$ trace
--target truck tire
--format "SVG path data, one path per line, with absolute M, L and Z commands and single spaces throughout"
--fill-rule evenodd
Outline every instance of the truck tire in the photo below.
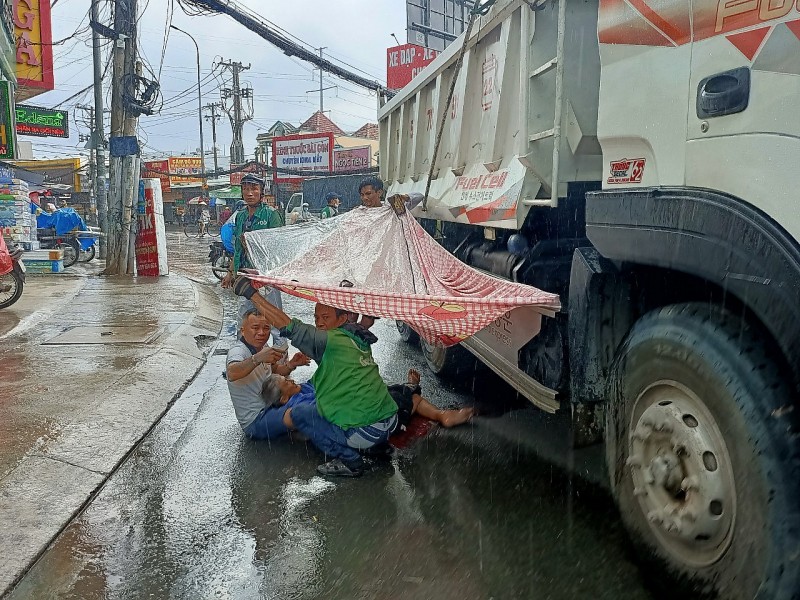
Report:
M 414 344 L 418 342 L 420 338 L 416 331 L 409 326 L 409 325 L 402 321 L 397 320 L 395 323 L 401 339 L 405 342 L 409 344 Z
M 796 430 L 797 410 L 792 408 L 793 394 L 757 334 L 739 317 L 719 308 L 699 303 L 669 306 L 645 315 L 633 326 L 617 357 L 606 421 L 606 452 L 612 488 L 627 530 L 645 558 L 696 592 L 718 594 L 720 598 L 786 600 L 800 597 L 800 452 Z
M 436 375 L 443 378 L 458 376 L 466 376 L 470 370 L 474 368 L 475 360 L 470 353 L 459 345 L 451 346 L 446 348 L 440 344 L 432 344 L 421 338 L 420 343 L 424 359 L 429 369 Z

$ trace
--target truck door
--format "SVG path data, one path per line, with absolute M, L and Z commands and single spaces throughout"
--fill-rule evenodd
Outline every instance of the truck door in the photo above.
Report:
M 607 189 L 644 186 L 682 185 L 684 180 L 687 106 L 691 52 L 690 3 L 686 0 L 666 0 L 659 2 L 652 0 L 599 0 L 598 37 L 600 44 L 601 76 L 598 135 L 603 151 L 603 186 Z
M 796 101 L 800 94 L 800 14 L 794 0 L 692 0 L 694 42 L 693 46 L 688 119 L 686 185 L 724 191 L 763 210 L 800 239 L 800 213 L 794 208 L 798 183 L 797 157 L 800 153 L 800 114 L 796 109 Z

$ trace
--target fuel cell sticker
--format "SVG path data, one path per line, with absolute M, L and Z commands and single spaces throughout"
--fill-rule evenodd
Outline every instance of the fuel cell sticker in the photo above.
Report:
M 637 158 L 635 159 L 622 159 L 610 162 L 610 175 L 607 181 L 608 184 L 620 184 L 641 183 L 643 176 L 646 158 Z

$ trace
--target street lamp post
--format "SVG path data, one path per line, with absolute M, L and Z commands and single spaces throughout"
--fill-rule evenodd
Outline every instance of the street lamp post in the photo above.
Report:
M 199 130 L 200 140 L 201 174 L 202 182 L 201 197 L 205 199 L 207 184 L 204 154 L 203 121 L 200 79 L 201 81 L 199 47 L 195 39 L 192 35 L 176 26 L 170 24 L 170 27 L 188 36 L 193 42 L 196 48 L 197 64 L 198 105 Z

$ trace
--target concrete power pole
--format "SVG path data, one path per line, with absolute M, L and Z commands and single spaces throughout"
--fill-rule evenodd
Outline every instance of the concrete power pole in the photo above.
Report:
M 216 122 L 222 117 L 215 111 L 219 108 L 222 108 L 221 104 L 217 103 L 206 104 L 204 108 L 211 111 L 211 115 L 205 115 L 205 119 L 211 122 L 212 129 L 213 151 L 214 167 L 215 177 L 219 169 L 218 166 L 217 138 L 216 133 Z
M 324 114 L 324 91 L 337 88 L 335 86 L 323 87 L 323 73 L 322 69 L 319 69 L 319 112 Z M 324 58 L 323 51 L 327 47 L 319 47 L 319 52 L 320 58 Z M 307 93 L 312 92 L 316 90 L 308 90 Z
M 231 164 L 244 164 L 244 148 L 242 136 L 244 122 L 253 118 L 252 103 L 252 88 L 241 88 L 239 78 L 240 72 L 249 69 L 250 65 L 244 66 L 238 62 L 219 62 L 220 67 L 232 71 L 232 88 L 222 88 L 223 108 L 231 120 L 233 139 L 231 146 Z M 243 107 L 241 99 L 249 99 L 248 107 Z M 230 105 L 226 104 L 225 100 L 232 100 Z
M 94 195 L 96 202 L 98 224 L 103 234 L 108 234 L 107 217 L 108 209 L 106 187 L 107 175 L 106 170 L 105 151 L 104 118 L 100 35 L 96 28 L 93 28 L 93 57 L 94 79 L 94 114 L 95 122 L 93 130 L 94 139 L 92 140 L 96 156 L 96 176 L 94 180 Z M 96 23 L 99 19 L 99 6 L 100 0 L 91 0 L 91 19 Z M 101 236 L 99 242 L 99 259 L 105 259 L 107 243 L 105 237 Z
M 138 197 L 139 163 L 137 156 L 111 157 L 109 214 L 108 215 L 108 240 L 106 274 L 133 274 L 134 268 L 131 252 L 131 221 Z M 130 81 L 135 73 L 137 0 L 118 0 L 115 4 L 114 28 L 118 35 L 113 48 L 113 66 L 111 118 L 111 137 L 136 136 L 137 117 L 126 109 L 123 94 L 124 85 L 130 85 Z

